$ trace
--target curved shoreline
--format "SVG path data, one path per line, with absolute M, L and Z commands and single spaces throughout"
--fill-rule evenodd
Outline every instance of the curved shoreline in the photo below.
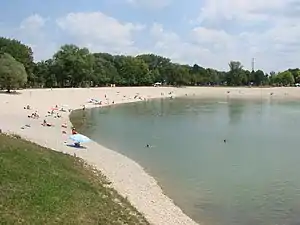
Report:
M 120 171 L 116 171 L 112 172 L 103 165 L 98 169 L 97 163 L 92 164 L 105 175 L 112 184 L 112 186 L 119 194 L 125 198 L 128 198 L 129 202 L 141 212 L 150 223 L 159 225 L 161 224 L 165 225 L 169 224 L 175 225 L 180 224 L 199 225 L 185 214 L 174 202 L 171 198 L 166 195 L 164 191 L 158 183 L 156 179 L 147 172 L 145 170 L 138 162 L 117 151 L 104 146 L 100 143 L 93 140 L 93 144 L 98 145 L 98 148 L 104 148 L 109 154 L 113 154 L 114 161 L 122 161 L 122 165 L 117 169 L 122 169 L 126 168 L 125 173 L 123 172 L 123 176 L 128 178 L 125 182 L 134 184 L 135 186 L 139 184 L 139 195 L 136 191 L 129 188 L 125 185 L 123 179 L 120 180 Z M 116 103 L 116 105 L 121 104 L 133 103 L 139 101 L 127 101 L 129 102 Z M 98 108 L 98 106 L 94 106 L 92 107 L 88 107 L 88 111 L 94 108 Z M 87 159 L 88 164 L 92 162 L 92 159 Z M 136 177 L 144 178 L 141 180 L 135 180 Z M 101 107 L 108 107 L 112 105 L 105 105 Z M 159 97 L 151 98 L 151 100 L 156 99 Z M 130 168 L 130 173 L 126 170 Z M 82 109 L 76 109 L 75 112 Z M 72 122 L 69 118 L 69 121 L 72 125 Z M 75 155 L 81 157 L 83 156 Z M 150 208 L 152 212 L 148 209 Z M 155 215 L 156 219 L 153 215 Z
M 68 139 L 61 132 L 61 124 L 66 123 L 71 126 L 69 118 L 70 113 L 65 113 L 62 119 L 46 119 L 56 126 L 51 128 L 41 126 L 40 124 L 50 107 L 56 104 L 61 105 L 65 103 L 62 98 L 54 100 L 54 95 L 52 100 L 48 99 L 56 92 L 62 92 L 66 91 L 71 96 L 75 94 L 75 89 L 58 89 L 56 90 L 26 90 L 22 91 L 22 95 L 6 96 L 11 100 L 5 103 L 6 113 L 1 112 L 1 128 L 5 132 L 9 132 L 16 133 L 27 139 L 36 143 L 54 150 L 80 157 L 100 171 L 106 176 L 111 183 L 111 185 L 119 194 L 128 199 L 131 204 L 140 212 L 143 214 L 150 224 L 167 225 L 185 224 L 189 225 L 198 224 L 190 218 L 177 206 L 173 202 L 170 198 L 165 195 L 155 179 L 151 176 L 137 163 L 133 160 L 115 151 L 109 149 L 93 141 L 85 145 L 87 150 L 78 150 L 67 146 L 63 143 Z M 173 91 L 175 88 L 162 88 L 158 89 L 146 88 L 151 91 L 155 90 L 157 92 L 148 94 L 144 93 L 139 94 L 149 99 L 156 98 L 161 98 L 161 91 L 165 92 Z M 26 113 L 28 114 L 27 110 L 22 111 L 22 108 L 29 103 L 42 117 L 38 120 L 28 119 Z M 127 103 L 131 102 L 142 101 L 137 99 L 125 99 L 115 97 L 115 104 Z M 79 109 L 86 101 L 77 98 L 75 104 L 69 104 L 72 109 Z M 19 129 L 26 124 L 30 124 L 31 128 Z M 5 116 L 5 121 L 11 121 L 6 125 L 2 120 Z M 98 89 L 104 94 L 107 90 L 103 89 Z M 87 108 L 98 107 L 94 105 L 88 105 Z M 77 89 L 80 91 L 88 92 L 88 90 Z M 145 88 L 138 88 L 140 92 Z M 16 112 L 10 115 L 9 111 Z M 132 92 L 132 87 L 129 91 Z
M 221 99 L 235 98 L 256 99 L 300 99 L 300 88 L 211 88 L 207 87 L 201 88 L 175 88 L 131 87 L 129 88 L 108 88 L 86 89 L 53 89 L 27 90 L 21 91 L 22 95 L 0 95 L 0 128 L 4 132 L 9 132 L 16 133 L 23 137 L 36 143 L 54 150 L 69 154 L 75 154 L 94 166 L 104 174 L 112 183 L 112 187 L 121 195 L 128 198 L 132 205 L 136 207 L 138 211 L 142 213 L 151 224 L 164 225 L 186 225 L 198 224 L 190 218 L 168 197 L 164 195 L 163 191 L 155 179 L 151 176 L 137 163 L 133 160 L 117 152 L 104 147 L 95 142 L 86 144 L 87 150 L 78 150 L 67 146 L 64 142 L 68 140 L 68 135 L 62 134 L 61 123 L 68 123 L 68 133 L 71 125 L 69 118 L 69 113 L 65 113 L 62 118 L 56 119 L 47 117 L 47 121 L 53 123 L 55 127 L 51 128 L 41 126 L 41 122 L 52 106 L 68 104 L 71 109 L 80 109 L 82 104 L 86 104 L 87 99 L 92 98 L 103 98 L 105 94 L 117 104 L 141 101 L 133 98 L 138 92 L 140 96 L 148 98 L 160 98 L 168 96 L 168 92 L 175 92 L 175 96 L 183 96 L 187 93 L 189 96 L 204 97 L 213 97 Z M 36 109 L 42 118 L 38 120 L 30 119 L 26 116 Z M 29 111 L 22 108 L 28 104 L 34 108 Z M 30 127 L 21 130 L 27 123 Z M 98 106 L 90 105 L 89 108 Z M 163 97 L 160 93 L 164 93 Z

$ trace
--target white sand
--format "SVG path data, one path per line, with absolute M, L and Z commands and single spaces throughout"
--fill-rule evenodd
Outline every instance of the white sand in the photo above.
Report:
M 163 194 L 162 190 L 154 179 L 145 172 L 142 167 L 130 159 L 114 151 L 108 149 L 94 142 L 85 144 L 87 149 L 77 149 L 67 146 L 65 141 L 70 142 L 68 138 L 70 131 L 69 113 L 61 113 L 63 118 L 46 117 L 47 122 L 54 124 L 54 127 L 47 127 L 41 126 L 44 117 L 50 109 L 56 105 L 67 105 L 72 109 L 82 108 L 83 103 L 87 108 L 95 106 L 87 103 L 87 99 L 94 98 L 104 100 L 105 93 L 111 102 L 115 100 L 115 104 L 136 101 L 142 101 L 133 97 L 137 94 L 148 99 L 153 98 L 168 97 L 171 91 L 173 96 L 181 96 L 210 97 L 223 99 L 234 98 L 277 99 L 300 99 L 300 88 L 201 88 L 154 88 L 156 87 L 120 88 L 80 89 L 56 89 L 26 90 L 20 91 L 21 95 L 14 95 L 0 94 L 0 128 L 4 132 L 16 133 L 25 138 L 52 149 L 70 154 L 76 154 L 101 171 L 112 183 L 112 187 L 116 189 L 122 196 L 127 197 L 130 202 L 143 214 L 151 224 L 162 225 L 192 225 L 196 223 L 183 213 L 168 197 Z M 40 119 L 31 119 L 26 116 L 30 114 L 36 110 L 41 117 Z M 22 108 L 28 104 L 34 109 L 26 110 Z M 61 126 L 65 121 L 68 125 L 68 128 L 64 130 Z M 31 126 L 24 129 L 20 128 L 27 124 Z M 63 130 L 67 131 L 67 135 L 62 133 Z M 160 93 L 164 93 L 163 97 Z

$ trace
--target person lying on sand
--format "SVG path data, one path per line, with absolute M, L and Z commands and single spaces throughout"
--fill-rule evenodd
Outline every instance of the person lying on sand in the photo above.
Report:
M 46 123 L 48 122 L 44 119 L 42 124 L 41 125 L 43 126 L 52 127 L 53 125 L 49 123 Z
M 21 129 L 23 129 L 31 127 L 31 125 L 30 124 L 26 124 L 26 125 L 21 127 Z M 0 131 L 0 133 L 1 133 L 1 132 Z

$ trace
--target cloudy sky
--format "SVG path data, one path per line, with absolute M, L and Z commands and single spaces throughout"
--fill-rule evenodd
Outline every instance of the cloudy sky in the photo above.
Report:
M 179 0 L 55 0 L 48 1 L 34 0 L 10 0 L 1 2 L 0 13 L 0 36 L 4 36 L 18 39 L 32 47 L 34 52 L 35 60 L 48 59 L 62 44 L 71 43 L 87 47 L 93 52 L 107 52 L 115 54 L 127 54 L 154 53 L 169 57 L 175 62 L 192 64 L 196 63 L 202 66 L 227 70 L 229 60 L 239 60 L 247 68 L 251 68 L 251 59 L 256 58 L 256 68 L 263 69 L 267 72 L 283 70 L 290 67 L 300 67 L 300 15 L 300 0 L 191 0 L 187 1 Z

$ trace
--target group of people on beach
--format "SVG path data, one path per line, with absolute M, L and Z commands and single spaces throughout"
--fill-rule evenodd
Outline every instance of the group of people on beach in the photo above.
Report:
M 28 118 L 37 119 L 39 119 L 40 116 L 39 115 L 37 112 L 38 111 L 35 111 L 28 115 Z M 31 109 L 30 105 L 28 105 L 24 107 L 24 109 L 28 110 L 32 110 Z
M 55 118 L 60 118 L 63 116 L 57 112 L 54 112 L 58 110 L 58 105 L 57 105 L 51 109 L 45 117 L 53 116 Z M 40 116 L 37 111 L 36 109 L 35 111 L 28 115 L 28 118 L 37 119 L 41 118 L 40 117 Z M 43 126 L 51 127 L 54 126 L 54 125 L 48 122 L 47 122 L 46 118 L 44 118 L 42 123 L 40 124 Z M 24 105 L 24 109 L 26 110 L 30 110 L 33 108 L 29 105 L 25 106 Z M 59 111 L 66 112 L 66 110 L 65 110 L 61 110 Z
M 71 110 L 66 110 L 64 105 L 60 107 L 57 104 L 49 110 L 43 119 L 41 125 L 45 127 L 54 127 L 54 124 L 50 123 L 47 118 L 48 117 L 60 119 L 58 118 L 62 118 L 62 114 L 58 112 L 67 112 L 67 111 L 71 112 Z M 110 102 L 109 101 L 108 97 L 105 93 L 104 98 L 106 100 L 106 104 L 105 102 L 94 99 L 92 99 L 88 102 L 90 103 L 102 105 L 107 104 L 107 105 L 111 104 L 115 104 L 114 100 Z M 36 110 L 29 115 L 28 114 L 28 118 L 37 119 L 41 118 L 40 117 L 40 116 Z M 68 133 L 67 128 L 67 123 L 63 123 L 61 126 L 63 135 Z M 138 93 L 136 93 L 133 97 L 133 99 L 146 100 L 146 98 L 144 98 Z M 78 133 L 74 127 L 72 127 L 71 130 L 71 134 L 73 135 Z M 32 108 L 29 104 L 24 107 L 25 110 L 32 110 Z M 73 144 L 77 147 L 81 146 L 80 145 L 80 143 L 79 144 L 78 142 Z M 86 105 L 82 105 L 82 110 L 86 109 Z M 131 98 L 125 95 L 122 97 L 126 98 L 131 99 Z M 149 145 L 145 146 L 148 147 L 152 147 Z M 121 93 L 117 93 L 117 95 L 119 94 Z
M 30 115 L 28 115 L 28 118 L 37 119 L 39 119 L 40 116 L 39 115 L 36 110 L 35 112 L 34 112 Z

